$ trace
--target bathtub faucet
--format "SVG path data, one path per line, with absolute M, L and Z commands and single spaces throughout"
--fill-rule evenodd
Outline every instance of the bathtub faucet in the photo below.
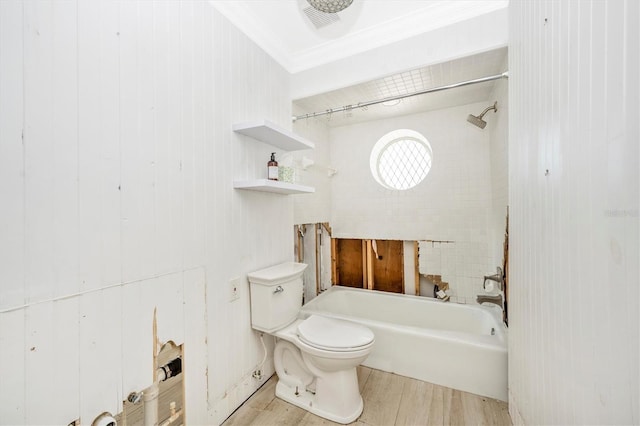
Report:
M 498 283 L 498 290 L 501 291 L 503 290 L 504 279 L 503 274 L 502 268 L 498 266 L 496 274 L 485 276 L 484 275 L 483 289 L 486 289 L 486 284 L 487 280 L 489 280 L 494 281 Z
M 502 299 L 502 295 L 500 294 L 498 295 L 477 295 L 476 300 L 477 304 L 481 304 L 485 302 L 490 303 L 492 303 L 498 306 L 502 309 L 503 309 Z

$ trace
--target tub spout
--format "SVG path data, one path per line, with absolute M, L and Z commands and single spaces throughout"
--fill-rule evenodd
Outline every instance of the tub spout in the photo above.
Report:
M 503 308 L 502 299 L 502 295 L 500 294 L 498 295 L 477 295 L 476 300 L 477 303 L 480 304 L 484 303 L 484 302 L 496 304 L 498 306 L 502 309 Z

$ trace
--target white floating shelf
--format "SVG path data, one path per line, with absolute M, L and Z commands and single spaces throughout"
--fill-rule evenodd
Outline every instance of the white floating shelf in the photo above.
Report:
M 314 143 L 303 138 L 286 129 L 283 128 L 268 120 L 260 120 L 248 122 L 233 124 L 233 131 L 237 132 L 263 142 L 280 148 L 286 151 L 294 151 L 308 149 L 312 149 L 315 147 Z
M 266 179 L 254 179 L 256 180 L 240 181 L 234 181 L 234 188 L 238 189 L 242 189 L 283 194 L 294 194 L 311 193 L 315 192 L 315 188 L 307 186 L 296 184 Z

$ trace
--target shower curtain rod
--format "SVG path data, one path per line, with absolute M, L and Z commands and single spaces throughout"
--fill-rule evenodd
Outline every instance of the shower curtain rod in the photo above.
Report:
M 385 98 L 378 100 L 363 102 L 353 105 L 348 105 L 336 108 L 332 108 L 328 110 L 293 116 L 291 121 L 295 121 L 301 119 L 311 118 L 323 115 L 330 115 L 336 112 L 349 111 L 356 108 L 360 108 L 410 97 L 446 90 L 465 86 L 475 84 L 496 80 L 504 78 L 508 78 L 508 71 L 503 72 L 503 73 L 475 79 L 432 88 L 408 94 L 398 95 Z

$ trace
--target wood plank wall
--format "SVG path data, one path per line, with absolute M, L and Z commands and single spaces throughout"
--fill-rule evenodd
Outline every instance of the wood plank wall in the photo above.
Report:
M 101 411 L 119 412 L 127 393 L 148 386 L 153 356 L 150 352 L 153 308 L 157 306 L 159 339 L 184 343 L 188 424 L 218 424 L 260 385 L 249 376 L 262 357 L 262 347 L 250 324 L 247 272 L 292 259 L 290 238 L 293 210 L 290 198 L 233 191 L 232 180 L 262 176 L 271 147 L 232 133 L 232 123 L 265 117 L 283 126 L 290 126 L 289 74 L 216 11 L 208 1 L 36 1 L 4 0 L 0 2 L 0 274 L 0 339 L 3 354 L 0 366 L 0 420 L 8 424 L 66 424 L 78 418 L 88 425 Z M 240 300 L 229 303 L 229 279 L 241 277 Z
M 509 185 L 509 370 L 510 410 L 515 424 L 640 424 L 639 347 L 640 333 L 638 272 L 639 268 L 639 209 L 640 69 L 640 3 L 636 0 L 603 1 L 595 0 L 572 1 L 568 0 L 546 1 L 512 0 L 509 5 L 510 20 L 509 85 L 510 104 Z

